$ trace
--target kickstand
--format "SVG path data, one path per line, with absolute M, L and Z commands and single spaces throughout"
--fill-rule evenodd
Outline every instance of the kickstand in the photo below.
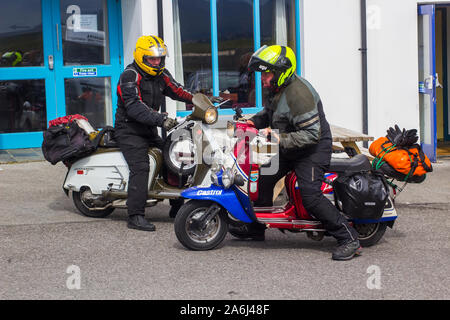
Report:
M 183 186 L 183 181 L 182 177 L 183 179 L 182 172 L 185 164 L 183 163 L 185 162 L 181 162 L 181 164 L 178 175 L 179 176 L 179 180 L 178 187 L 181 189 Z

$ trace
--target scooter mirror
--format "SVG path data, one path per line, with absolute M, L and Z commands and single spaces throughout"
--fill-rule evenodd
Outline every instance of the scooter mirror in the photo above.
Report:
M 199 93 L 197 93 L 193 95 L 193 97 L 192 101 L 194 105 L 199 107 L 203 109 L 207 109 L 209 107 L 214 106 L 211 101 L 210 101 L 206 95 Z
M 203 94 L 199 93 L 195 93 L 192 100 L 194 107 L 192 114 L 189 117 L 189 119 L 198 119 L 204 121 L 207 110 L 214 111 L 215 109 L 216 115 L 214 123 L 217 119 L 217 110 L 216 108 L 208 98 L 208 97 Z

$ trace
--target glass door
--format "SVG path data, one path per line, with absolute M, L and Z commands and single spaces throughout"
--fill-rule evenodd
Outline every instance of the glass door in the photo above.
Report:
M 120 2 L 115 0 L 16 0 L 3 3 L 0 16 L 0 149 L 39 147 L 42 143 L 42 131 L 46 129 L 49 121 L 65 115 L 78 113 L 86 116 L 94 127 L 102 127 L 113 124 L 116 103 L 115 86 L 123 68 L 122 53 Z
M 58 116 L 73 114 L 80 114 L 85 116 L 94 127 L 98 128 L 113 124 L 113 118 L 117 98 L 113 89 L 118 80 L 123 67 L 121 56 L 121 47 L 120 13 L 118 6 L 118 1 L 110 0 L 53 0 L 54 4 L 55 30 L 56 34 L 55 41 L 55 71 L 57 92 L 61 93 L 57 97 L 58 105 L 66 106 L 58 111 Z
M 429 157 L 431 161 L 436 162 L 436 156 L 437 135 L 436 126 L 436 74 L 435 51 L 435 5 L 420 5 L 418 12 L 419 13 L 418 20 L 419 70 L 419 96 L 420 118 L 420 130 L 421 134 L 420 138 L 421 144 L 425 154 Z
M 48 2 L 39 0 L 16 0 L 2 3 L 2 8 L 0 12 L 0 149 L 17 148 L 32 146 L 39 146 L 42 141 L 42 131 L 46 128 L 48 120 L 57 116 L 51 107 L 55 105 L 55 84 L 53 72 L 53 62 L 51 57 L 53 53 L 51 13 L 48 9 Z

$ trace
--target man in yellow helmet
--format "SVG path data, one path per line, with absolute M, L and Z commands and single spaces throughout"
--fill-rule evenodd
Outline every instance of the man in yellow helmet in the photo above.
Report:
M 158 136 L 157 126 L 169 130 L 176 125 L 176 120 L 169 118 L 167 114 L 158 112 L 165 96 L 187 103 L 192 103 L 192 94 L 184 89 L 180 84 L 176 82 L 165 67 L 165 59 L 167 55 L 167 48 L 162 39 L 156 36 L 142 36 L 137 40 L 133 63 L 127 66 L 121 76 L 117 87 L 118 103 L 115 120 L 115 137 L 130 169 L 127 206 L 128 210 L 128 227 L 139 230 L 154 231 L 156 227 L 144 218 L 144 214 L 148 191 L 149 165 L 148 151 L 149 147 L 163 148 L 163 140 Z M 171 215 L 174 216 L 182 202 L 172 201 Z
M 322 181 L 325 173 L 329 166 L 332 152 L 332 139 L 330 127 L 325 117 L 321 100 L 318 94 L 309 82 L 295 74 L 296 64 L 295 54 L 289 47 L 275 45 L 264 46 L 253 54 L 248 65 L 249 71 L 261 72 L 262 85 L 269 90 L 268 105 L 248 121 L 259 129 L 265 128 L 266 133 L 272 132 L 280 146 L 280 151 L 277 157 L 279 161 L 278 173 L 271 175 L 261 175 L 259 183 L 259 198 L 255 206 L 272 206 L 273 189 L 277 181 L 287 174 L 290 170 L 295 170 L 304 207 L 313 216 L 322 222 L 324 227 L 338 242 L 338 247 L 333 251 L 332 258 L 336 260 L 346 260 L 350 259 L 359 252 L 360 246 L 356 230 L 349 225 L 346 219 L 327 198 L 323 196 L 321 189 Z M 263 240 L 265 227 L 261 225 L 251 225 L 249 234 L 257 240 Z M 279 135 L 271 130 L 277 128 Z

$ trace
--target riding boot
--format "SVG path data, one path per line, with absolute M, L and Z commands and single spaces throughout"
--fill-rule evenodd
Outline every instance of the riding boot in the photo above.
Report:
M 234 226 L 230 225 L 229 228 L 230 233 L 241 239 L 245 239 L 257 241 L 264 241 L 265 239 L 265 232 L 266 226 L 263 224 L 255 222 L 253 222 L 253 223 L 240 226 Z
M 170 199 L 169 202 L 171 206 L 171 208 L 169 212 L 169 217 L 171 218 L 175 218 L 179 210 L 184 203 L 184 199 Z
M 129 216 L 127 227 L 131 229 L 135 229 L 145 231 L 155 231 L 156 229 L 154 225 L 146 220 L 144 216 L 142 215 L 136 214 L 138 215 L 133 215 Z
M 346 242 L 340 245 L 333 251 L 332 255 L 332 259 L 335 260 L 348 260 L 352 259 L 355 255 L 360 255 L 361 253 L 361 248 L 360 243 L 358 239 L 355 240 Z

